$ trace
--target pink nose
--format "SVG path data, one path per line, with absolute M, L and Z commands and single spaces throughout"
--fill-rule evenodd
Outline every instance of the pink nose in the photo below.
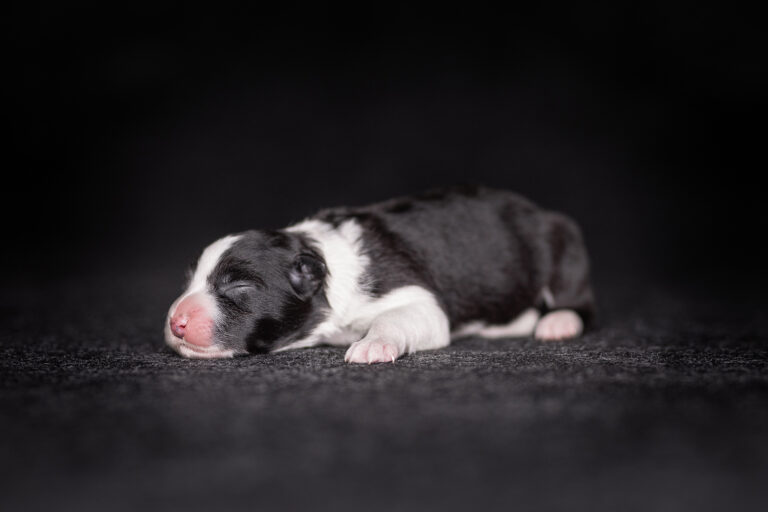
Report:
M 192 344 L 202 347 L 207 347 L 213 345 L 213 334 L 214 326 L 211 299 L 200 291 L 188 296 L 179 303 L 169 321 L 170 329 L 174 336 Z
M 183 339 L 185 332 L 188 319 L 184 316 L 174 315 L 170 320 L 170 327 L 173 334 L 178 338 Z

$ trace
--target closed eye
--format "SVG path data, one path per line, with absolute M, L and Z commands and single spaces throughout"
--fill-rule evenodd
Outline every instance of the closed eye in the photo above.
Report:
M 242 283 L 234 282 L 226 285 L 220 289 L 219 296 L 230 304 L 236 307 L 243 312 L 248 312 L 249 306 L 255 298 L 257 287 L 250 283 Z
M 265 283 L 261 276 L 247 269 L 233 268 L 224 276 L 220 282 L 221 288 L 226 288 L 243 286 L 247 286 L 264 289 Z
M 229 283 L 223 287 L 221 291 L 226 294 L 233 293 L 243 292 L 244 291 L 254 290 L 257 288 L 254 284 L 246 282 L 236 282 L 232 283 Z

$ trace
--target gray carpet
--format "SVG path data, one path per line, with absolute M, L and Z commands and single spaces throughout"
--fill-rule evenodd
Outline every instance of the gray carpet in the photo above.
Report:
M 602 328 L 577 341 L 545 344 L 531 340 L 461 340 L 445 350 L 409 355 L 393 365 L 350 366 L 343 363 L 343 349 L 322 348 L 220 361 L 185 361 L 163 347 L 160 331 L 166 307 L 174 297 L 177 285 L 149 276 L 126 279 L 95 279 L 44 286 L 17 285 L 3 289 L 0 347 L 0 504 L 1 510 L 209 510 L 221 506 L 231 509 L 411 510 L 522 509 L 583 510 L 758 510 L 768 497 L 768 327 L 756 305 L 698 299 L 693 293 L 650 286 L 643 292 L 601 288 Z

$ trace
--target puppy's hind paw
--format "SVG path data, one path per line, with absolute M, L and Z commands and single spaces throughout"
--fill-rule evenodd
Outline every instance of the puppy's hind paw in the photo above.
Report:
M 400 355 L 398 348 L 395 344 L 377 340 L 363 339 L 352 344 L 346 353 L 345 358 L 345 362 L 352 363 L 361 363 L 365 364 L 394 362 Z
M 539 320 L 534 333 L 535 338 L 541 340 L 561 340 L 575 337 L 580 335 L 583 330 L 583 323 L 578 314 L 570 310 L 558 310 L 547 314 Z

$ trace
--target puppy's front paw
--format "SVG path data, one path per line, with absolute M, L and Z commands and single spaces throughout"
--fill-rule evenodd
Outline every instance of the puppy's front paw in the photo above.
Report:
M 365 363 L 369 364 L 373 363 L 394 362 L 400 354 L 398 349 L 395 344 L 378 340 L 373 340 L 363 339 L 352 344 L 346 353 L 345 357 L 345 361 L 351 363 Z
M 570 310 L 559 310 L 547 314 L 539 320 L 535 330 L 535 338 L 542 340 L 560 340 L 579 336 L 583 330 L 583 323 L 578 314 Z

